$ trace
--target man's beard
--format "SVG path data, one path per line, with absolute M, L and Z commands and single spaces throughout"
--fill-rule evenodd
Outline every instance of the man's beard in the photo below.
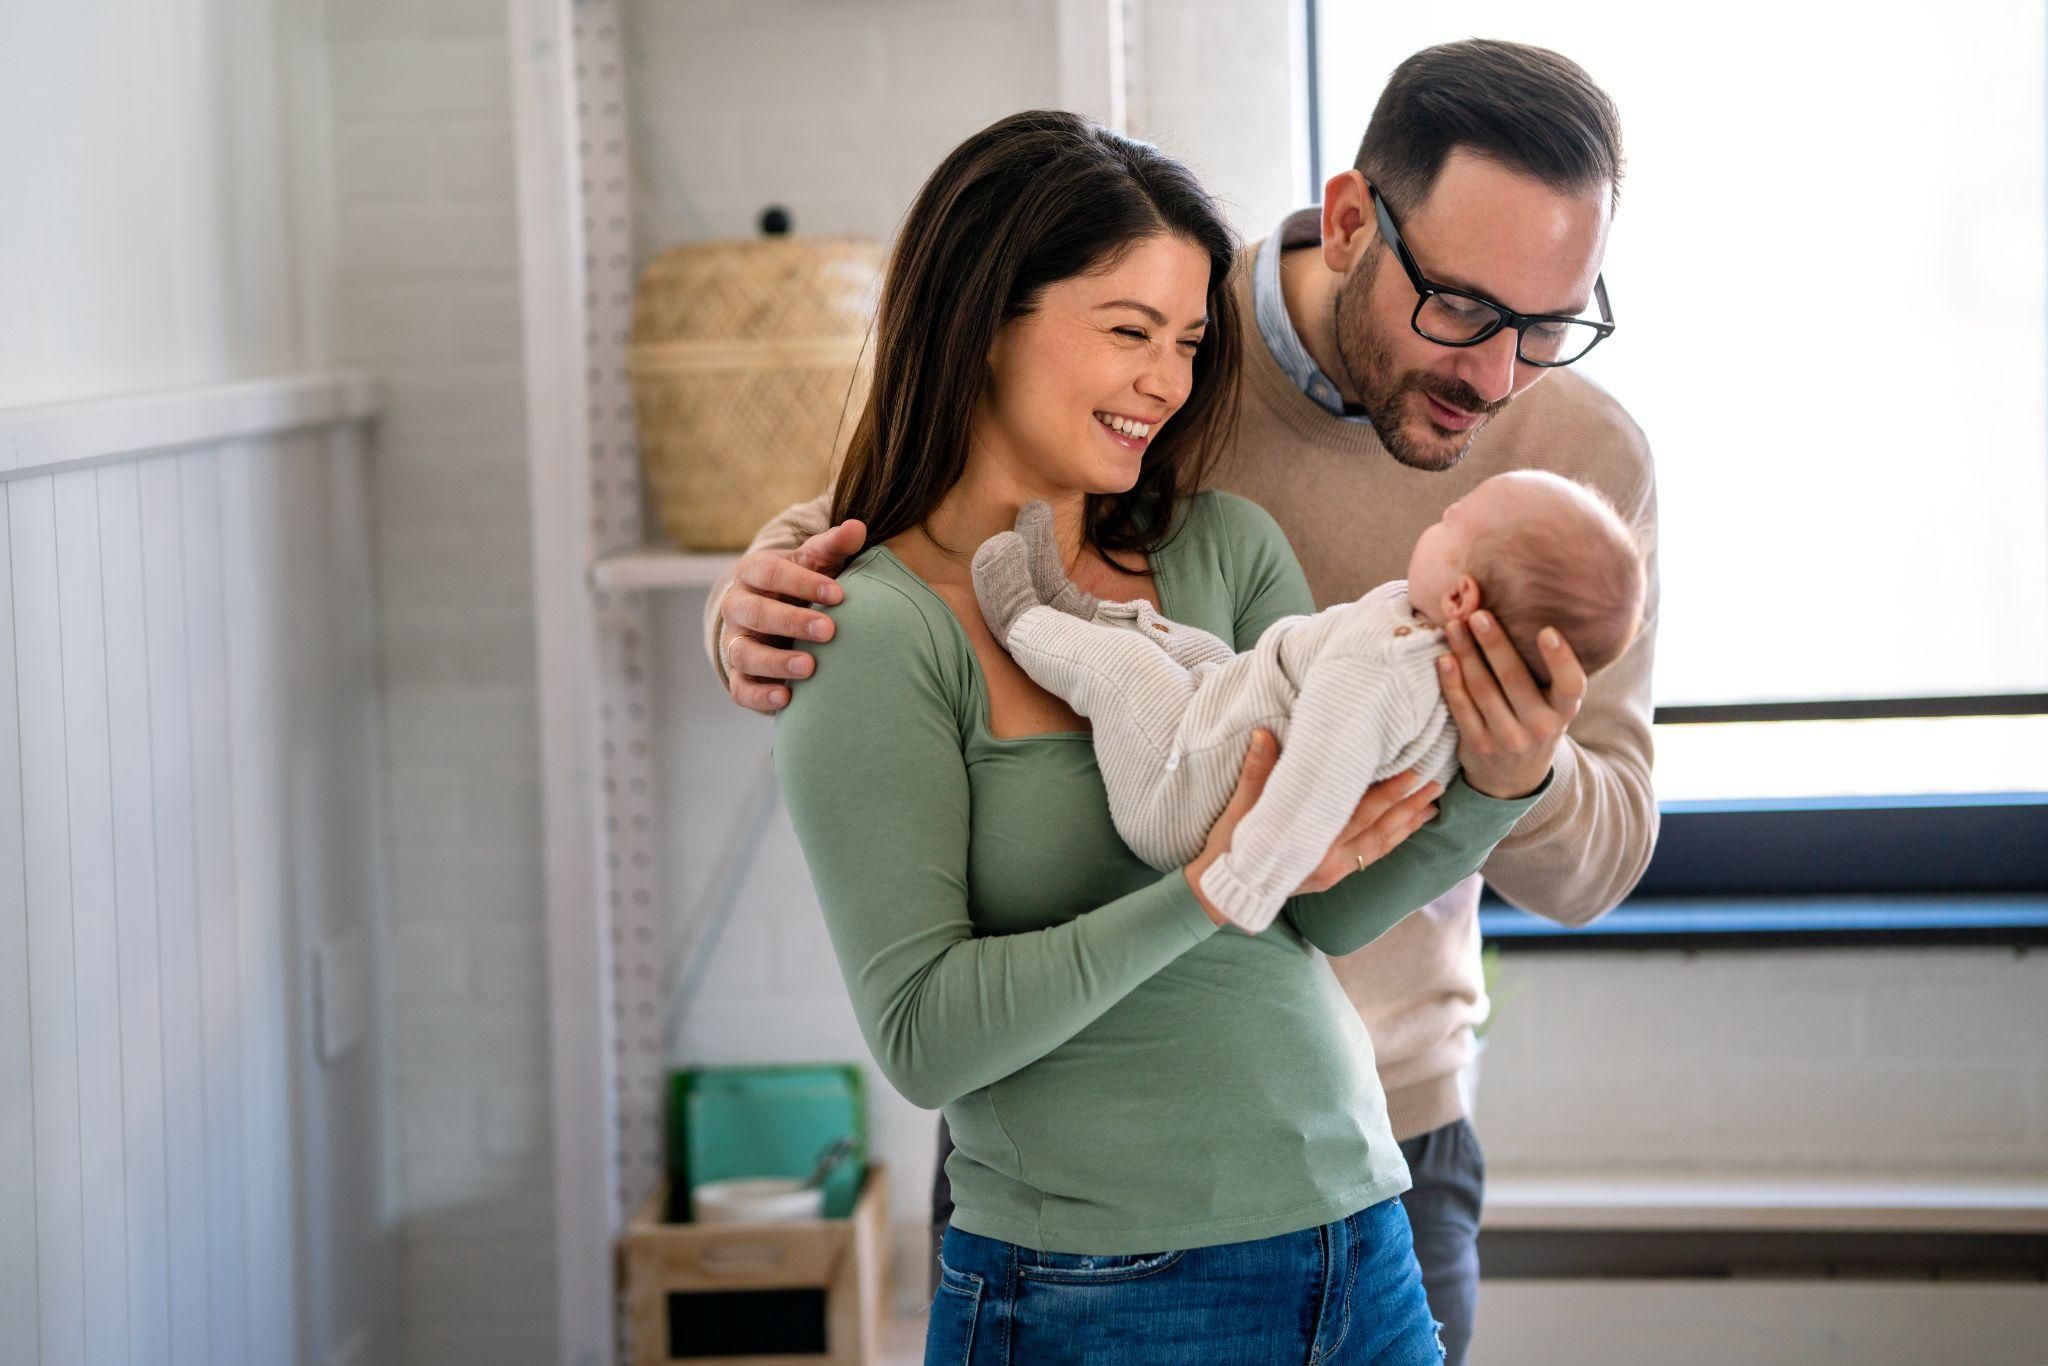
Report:
M 1438 473 L 1456 467 L 1490 417 L 1508 405 L 1509 397 L 1490 404 L 1466 383 L 1424 371 L 1396 373 L 1392 344 L 1375 326 L 1370 307 L 1378 247 L 1373 257 L 1364 261 L 1340 287 L 1335 302 L 1334 332 L 1338 359 L 1383 445 L 1401 465 Z M 1449 407 L 1481 415 L 1481 421 L 1463 433 L 1445 433 L 1431 426 L 1419 440 L 1409 433 L 1405 399 L 1410 392 L 1428 393 Z

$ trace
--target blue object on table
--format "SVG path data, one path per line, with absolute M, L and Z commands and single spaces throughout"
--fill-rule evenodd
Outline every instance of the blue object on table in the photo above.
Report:
M 838 1139 L 851 1135 L 857 1144 L 854 1155 L 824 1181 L 824 1215 L 832 1219 L 850 1216 L 864 1176 L 868 1134 L 862 1070 L 855 1064 L 789 1065 L 711 1067 L 681 1070 L 671 1073 L 667 1163 L 671 1182 L 670 1219 L 693 1219 L 689 1196 L 692 1186 L 711 1181 L 751 1177 L 808 1177 L 823 1152 Z

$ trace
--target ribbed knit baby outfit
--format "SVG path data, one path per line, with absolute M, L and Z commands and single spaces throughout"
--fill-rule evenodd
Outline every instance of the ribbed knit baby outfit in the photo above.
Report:
M 1201 890 L 1210 903 L 1249 934 L 1263 931 L 1340 835 L 1369 785 L 1407 769 L 1447 785 L 1455 775 L 1458 735 L 1440 691 L 1434 661 L 1446 651 L 1441 631 L 1414 613 L 1403 581 L 1393 581 L 1319 613 L 1276 620 L 1243 655 L 1209 633 L 1164 618 L 1147 602 L 1101 603 L 1091 620 L 1039 605 L 1018 615 L 1005 645 L 1037 684 L 1060 696 L 1093 725 L 1093 743 L 1117 831 L 1140 858 L 1164 871 L 1193 861 L 1234 790 L 1255 728 L 1266 727 L 1280 740 L 1280 754 L 1260 800 L 1237 826 L 1229 850 L 1202 873 Z

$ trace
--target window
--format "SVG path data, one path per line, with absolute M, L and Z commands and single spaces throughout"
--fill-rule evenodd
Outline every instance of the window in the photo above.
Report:
M 1621 106 L 1628 167 L 1605 266 L 1618 332 L 1579 368 L 1621 400 L 1649 435 L 1658 463 L 1663 600 L 1658 653 L 1658 781 L 1668 818 L 1704 811 L 1980 804 L 1992 793 L 2034 810 L 2028 830 L 2048 839 L 2048 440 L 2048 26 L 2038 2 L 1821 8 L 1741 2 L 1704 24 L 1610 0 L 1543 9 L 1490 1 L 1418 8 L 1316 0 L 1312 13 L 1320 175 L 1348 168 L 1386 74 L 1406 55 L 1431 44 L 1482 33 L 1549 46 L 1578 60 Z

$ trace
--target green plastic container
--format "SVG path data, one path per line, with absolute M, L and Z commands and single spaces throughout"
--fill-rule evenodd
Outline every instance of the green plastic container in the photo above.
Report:
M 668 1219 L 685 1223 L 694 1218 L 688 1195 L 695 1184 L 740 1177 L 807 1177 L 824 1149 L 843 1136 L 852 1135 L 858 1147 L 825 1182 L 825 1217 L 844 1218 L 852 1212 L 862 1181 L 869 1147 L 863 1073 L 855 1064 L 801 1064 L 793 1065 L 712 1067 L 678 1070 L 670 1074 L 667 1150 L 671 1195 Z

